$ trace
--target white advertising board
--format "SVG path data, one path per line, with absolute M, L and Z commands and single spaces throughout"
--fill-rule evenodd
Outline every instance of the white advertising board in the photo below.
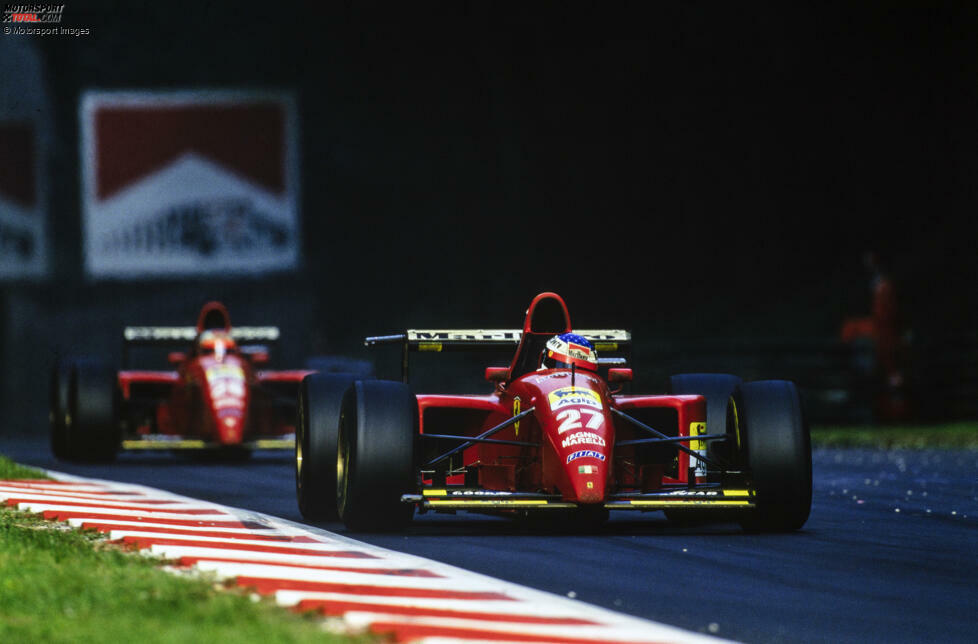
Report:
M 228 91 L 156 91 L 122 92 L 90 91 L 84 94 L 80 107 L 84 251 L 86 273 L 94 279 L 167 278 L 187 276 L 252 274 L 297 269 L 300 259 L 298 128 L 295 100 L 286 92 Z

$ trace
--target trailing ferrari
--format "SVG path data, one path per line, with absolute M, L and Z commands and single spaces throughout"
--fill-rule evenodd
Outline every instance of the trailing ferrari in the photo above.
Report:
M 201 310 L 195 327 L 125 327 L 123 362 L 128 364 L 131 351 L 139 347 L 174 349 L 167 353 L 170 370 L 117 370 L 98 358 L 76 358 L 59 361 L 52 373 L 50 417 L 52 450 L 57 458 L 72 461 L 108 462 L 115 458 L 118 450 L 206 450 L 246 456 L 253 449 L 294 449 L 296 391 L 303 377 L 316 372 L 307 370 L 276 371 L 259 369 L 270 360 L 267 344 L 279 340 L 278 327 L 232 327 L 226 306 L 218 302 L 209 302 Z

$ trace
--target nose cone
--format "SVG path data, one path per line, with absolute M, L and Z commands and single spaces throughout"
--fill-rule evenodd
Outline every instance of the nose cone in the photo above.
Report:
M 233 445 L 240 444 L 243 436 L 244 422 L 243 414 L 235 413 L 226 413 L 218 417 L 217 426 L 217 431 L 219 442 L 225 445 Z
M 205 372 L 209 388 L 209 397 L 211 418 L 218 442 L 224 445 L 236 445 L 242 442 L 244 433 L 249 397 L 244 371 L 241 366 L 235 362 L 219 362 L 215 360 L 206 367 Z
M 581 503 L 599 503 L 604 501 L 607 476 L 607 458 L 603 451 L 583 448 L 573 450 L 567 455 L 566 470 L 574 491 L 577 501 Z

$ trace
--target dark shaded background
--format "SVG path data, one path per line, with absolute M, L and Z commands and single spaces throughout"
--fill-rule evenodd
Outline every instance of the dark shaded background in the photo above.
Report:
M 42 365 L 22 367 L 26 384 L 7 384 L 6 403 L 29 401 L 28 413 L 6 414 L 11 424 L 43 417 L 45 371 L 58 353 L 117 353 L 122 324 L 188 324 L 206 298 L 223 298 L 237 323 L 281 324 L 286 335 L 279 356 L 294 363 L 315 352 L 364 356 L 361 337 L 416 326 L 518 326 L 529 299 L 543 289 L 563 294 L 577 327 L 630 327 L 636 336 L 636 370 L 670 359 L 670 368 L 703 368 L 681 358 L 725 346 L 784 341 L 811 347 L 835 339 L 842 317 L 868 308 L 868 279 L 860 264 L 861 251 L 873 247 L 891 258 L 906 321 L 913 330 L 918 381 L 942 374 L 942 390 L 974 376 L 970 357 L 947 366 L 930 356 L 969 356 L 977 336 L 976 179 L 978 175 L 978 5 L 970 3 L 869 4 L 823 3 L 786 7 L 779 3 L 524 3 L 452 2 L 279 4 L 248 8 L 232 3 L 69 2 L 64 24 L 92 28 L 92 36 L 44 40 L 48 79 L 55 100 L 57 152 L 49 162 L 57 188 L 53 201 L 54 282 L 4 286 L 7 362 L 25 363 L 23 344 L 32 346 Z M 303 272 L 259 279 L 90 284 L 81 276 L 77 98 L 83 89 L 193 88 L 280 88 L 296 90 L 300 104 L 304 243 Z M 925 416 L 958 417 L 974 407 L 945 411 L 938 392 L 929 390 Z M 782 363 L 749 364 L 749 376 L 784 376 Z

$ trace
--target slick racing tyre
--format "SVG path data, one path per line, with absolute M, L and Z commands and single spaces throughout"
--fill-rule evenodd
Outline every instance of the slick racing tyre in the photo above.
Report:
M 68 436 L 66 422 L 66 418 L 68 414 L 68 401 L 71 373 L 71 365 L 67 362 L 59 361 L 52 370 L 50 382 L 49 396 L 50 401 L 49 412 L 50 440 L 52 452 L 57 459 L 65 460 L 69 458 Z
M 348 391 L 343 402 L 340 423 L 337 471 L 339 517 L 350 530 L 375 531 L 395 530 L 409 524 L 415 507 L 401 502 L 401 495 L 415 491 L 415 445 L 418 423 L 418 401 L 405 383 L 386 381 L 357 381 Z
M 67 459 L 82 462 L 110 462 L 115 459 L 120 439 L 120 433 L 116 414 L 118 395 L 117 375 L 114 370 L 98 360 L 84 359 L 77 361 L 71 366 L 68 391 L 68 412 L 65 419 L 66 453 Z
M 337 516 L 337 450 L 340 414 L 343 398 L 353 381 L 353 376 L 348 374 L 329 374 L 317 373 L 305 377 L 300 384 L 298 395 L 295 452 L 295 476 L 298 505 L 302 516 L 308 520 L 335 520 Z
M 785 532 L 800 529 L 809 517 L 812 495 L 812 465 L 809 429 L 802 410 L 799 395 L 794 384 L 787 381 L 772 380 L 741 384 L 734 394 L 729 416 L 741 438 L 740 453 L 741 466 L 745 468 L 750 486 L 754 489 L 756 507 L 750 515 L 741 519 L 742 526 L 749 531 Z

